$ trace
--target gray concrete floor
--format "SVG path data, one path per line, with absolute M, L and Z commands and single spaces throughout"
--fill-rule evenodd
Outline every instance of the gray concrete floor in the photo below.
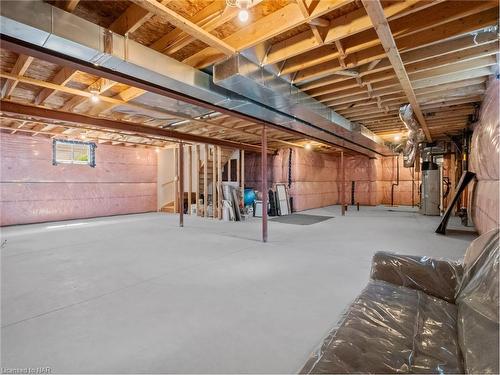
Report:
M 269 244 L 260 243 L 260 221 L 254 218 L 244 223 L 228 223 L 186 216 L 184 229 L 177 228 L 177 216 L 157 213 L 3 228 L 1 256 L 2 368 L 51 367 L 54 373 L 263 373 L 295 373 L 368 281 L 371 256 L 378 250 L 460 259 L 474 234 L 454 231 L 448 236 L 433 234 L 440 218 L 423 216 L 403 207 L 392 213 L 387 207 L 361 208 L 360 213 L 350 209 L 343 218 L 337 205 L 307 212 L 318 215 L 334 215 L 333 219 L 309 226 L 270 223 Z

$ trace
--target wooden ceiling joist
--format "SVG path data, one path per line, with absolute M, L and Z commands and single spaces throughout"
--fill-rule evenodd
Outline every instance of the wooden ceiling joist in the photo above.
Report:
M 362 124 L 373 131 L 394 134 L 400 130 L 402 125 L 398 115 L 400 106 L 411 101 L 418 119 L 425 131 L 427 120 L 426 138 L 443 136 L 440 126 L 449 133 L 467 125 L 467 118 L 480 102 L 490 76 L 495 73 L 498 50 L 498 32 L 491 26 L 498 25 L 498 0 L 470 1 L 439 0 L 429 1 L 290 0 L 281 2 L 252 1 L 249 20 L 246 24 L 234 20 L 239 10 L 235 7 L 228 7 L 224 1 L 211 1 L 204 4 L 167 0 L 134 0 L 121 14 L 114 12 L 110 30 L 195 67 L 204 68 L 227 57 L 243 51 L 318 101 L 330 107 L 349 120 Z M 15 53 L 35 56 L 36 61 L 26 74 L 14 70 L 15 54 L 2 69 L 2 76 L 12 100 L 71 111 L 84 112 L 88 115 L 146 124 L 156 127 L 168 126 L 173 121 L 183 121 L 174 130 L 181 132 L 258 143 L 261 125 L 254 124 L 259 120 L 221 109 L 218 118 L 196 119 L 171 110 L 161 111 L 133 101 L 148 91 L 218 112 L 217 107 L 169 90 L 165 90 L 130 79 L 59 60 L 13 47 Z M 272 147 L 300 142 L 303 136 L 291 130 L 276 129 L 270 124 L 269 136 Z M 84 2 L 77 9 L 78 16 L 101 25 L 110 23 L 99 12 L 99 2 Z M 37 59 L 57 64 L 59 68 L 44 76 L 43 63 Z M 33 135 L 48 131 L 35 123 L 22 128 L 34 130 Z M 100 101 L 88 101 L 90 91 L 98 91 Z M 72 1 L 56 1 L 55 5 L 67 10 L 68 3 L 78 4 Z M 106 92 L 108 80 L 119 82 Z M 376 8 L 378 20 L 374 22 L 372 6 Z M 123 142 L 115 136 L 113 143 Z M 61 66 L 72 66 L 77 72 Z
M 29 67 L 33 60 L 33 58 L 29 56 L 21 54 L 18 57 L 11 71 L 11 74 L 13 77 L 18 76 L 23 76 Z M 10 96 L 20 80 L 13 78 L 11 79 L 7 79 L 1 90 L 1 98 L 10 97 Z
M 26 116 L 32 119 L 42 119 L 61 122 L 87 125 L 102 129 L 108 129 L 122 132 L 128 134 L 142 136 L 147 136 L 151 135 L 165 138 L 165 140 L 180 140 L 188 142 L 211 144 L 250 151 L 259 152 L 261 146 L 237 142 L 228 141 L 216 138 L 209 138 L 162 128 L 127 122 L 107 119 L 72 113 L 25 105 L 4 100 L 0 101 L 2 112 L 17 115 Z
M 275 44 L 271 47 L 263 62 L 266 65 L 275 64 L 281 61 L 289 59 L 317 48 L 324 44 L 330 44 L 360 32 L 371 29 L 372 25 L 364 10 L 360 9 L 346 15 L 336 18 L 329 23 L 325 38 L 322 43 L 317 43 L 311 36 L 309 32 L 305 32 Z M 387 6 L 384 10 L 388 18 L 406 15 L 430 5 L 429 3 L 410 0 L 411 1 L 400 2 Z
M 415 49 L 419 49 L 438 42 L 442 40 L 465 34 L 477 30 L 481 29 L 496 22 L 497 18 L 497 13 L 496 9 L 490 9 L 475 15 L 469 16 L 458 20 L 452 21 L 416 35 L 414 34 L 407 36 L 398 39 L 398 49 L 401 42 L 404 50 L 409 51 Z M 330 61 L 308 68 L 298 71 L 294 79 L 294 84 L 300 84 L 319 79 L 343 69 L 339 63 Z M 371 62 L 385 57 L 385 53 L 383 47 L 379 45 L 354 53 L 347 57 L 346 62 L 347 68 L 355 68 L 359 65 L 367 64 Z M 403 50 L 399 51 L 404 55 Z
M 447 23 L 461 18 L 468 15 L 479 13 L 484 10 L 494 8 L 493 2 L 462 2 L 458 4 L 450 4 L 446 3 L 438 4 L 430 2 L 418 2 L 420 7 L 406 12 L 407 16 L 399 18 L 391 22 L 390 26 L 401 52 L 405 50 L 410 36 L 416 33 L 421 33 L 429 29 L 434 28 L 443 23 Z M 274 60 L 280 61 L 282 57 L 288 56 L 286 61 L 281 70 L 281 74 L 289 74 L 323 63 L 337 59 L 339 55 L 338 51 L 333 50 L 327 46 L 315 49 L 310 47 L 311 43 L 306 41 L 303 46 L 291 43 L 287 43 L 284 51 L 293 50 L 297 57 L 286 55 L 278 55 Z M 335 38 L 334 42 L 343 38 L 344 51 L 346 55 L 379 45 L 379 41 L 375 32 L 371 28 L 371 22 L 368 28 L 364 27 L 359 29 L 357 34 L 352 32 L 345 35 L 340 31 L 333 34 Z M 411 8 L 411 2 L 398 2 L 392 6 L 401 6 L 405 5 Z M 325 44 L 332 43 L 327 38 Z M 387 6 L 385 13 L 391 9 Z M 413 14 L 417 9 L 419 13 Z M 268 55 L 272 56 L 272 50 Z M 429 4 L 433 5 L 430 9 Z
M 278 35 L 288 31 L 310 20 L 315 19 L 333 10 L 348 4 L 352 0 L 324 0 L 316 2 L 313 10 L 309 12 L 309 17 L 305 17 L 297 3 L 291 3 L 276 11 L 242 28 L 225 38 L 223 41 L 233 46 L 238 52 L 239 51 L 258 45 Z M 224 56 L 214 48 L 208 47 L 184 60 L 183 62 L 195 67 L 202 68 L 221 60 Z
M 52 83 L 63 86 L 67 84 L 74 77 L 78 70 L 70 68 L 62 67 L 52 80 Z M 48 98 L 56 92 L 56 90 L 51 88 L 43 88 L 38 94 L 35 99 L 34 104 L 39 105 L 43 104 Z
M 209 33 L 202 28 L 185 18 L 181 16 L 166 6 L 155 0 L 134 0 L 134 2 L 152 13 L 163 17 L 168 20 L 168 22 L 199 40 L 216 49 L 226 55 L 233 55 L 237 51 L 232 46 Z
M 76 8 L 80 2 L 80 0 L 56 0 L 56 4 L 63 9 L 68 12 L 73 12 Z

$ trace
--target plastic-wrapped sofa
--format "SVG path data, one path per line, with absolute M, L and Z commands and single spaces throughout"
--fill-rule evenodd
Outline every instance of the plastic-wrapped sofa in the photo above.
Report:
M 313 354 L 302 369 L 302 373 L 499 373 L 499 230 L 495 229 L 480 236 L 470 245 L 462 263 L 431 259 L 427 257 L 405 256 L 382 252 L 377 253 L 373 258 L 371 280 L 367 286 L 347 310 L 338 325 L 325 339 L 322 346 Z

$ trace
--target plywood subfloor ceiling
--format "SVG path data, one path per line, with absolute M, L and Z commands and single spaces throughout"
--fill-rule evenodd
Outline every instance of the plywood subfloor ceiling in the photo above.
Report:
M 391 137 L 405 128 L 397 116 L 400 105 L 413 101 L 417 103 L 417 114 L 430 140 L 458 133 L 466 127 L 482 98 L 488 78 L 496 72 L 498 45 L 498 1 L 432 1 L 272 0 L 253 0 L 250 12 L 250 21 L 244 25 L 237 20 L 237 9 L 226 7 L 225 1 L 155 0 L 113 1 L 84 1 L 72 0 L 52 2 L 57 6 L 148 46 L 195 67 L 205 68 L 235 53 L 253 48 L 262 65 L 287 79 L 308 94 L 353 121 L 360 123 L 379 135 Z
M 173 130 L 185 134 L 202 136 L 212 140 L 232 141 L 241 144 L 258 146 L 261 142 L 262 125 L 232 117 L 226 114 L 209 112 L 203 108 L 188 104 L 180 105 L 178 101 L 161 97 L 165 107 L 160 108 L 147 105 L 142 99 L 146 95 L 156 95 L 138 88 L 129 86 L 107 79 L 25 55 L 21 55 L 0 47 L 0 79 L 2 98 L 9 101 L 70 114 L 79 114 L 101 119 L 114 120 L 129 124 L 137 124 Z M 132 132 L 109 129 L 87 123 L 76 123 L 70 120 L 32 119 L 21 114 L 0 113 L 0 129 L 5 132 L 16 133 L 26 133 L 37 136 L 90 140 L 106 144 L 139 147 L 168 147 L 175 139 L 167 139 L 161 136 L 146 136 Z M 338 152 L 337 148 L 277 129 L 267 129 L 268 145 L 270 151 L 283 147 L 303 147 L 307 145 L 324 152 Z M 97 95 L 100 99 L 95 102 L 91 99 Z M 201 113 L 195 117 L 193 113 Z

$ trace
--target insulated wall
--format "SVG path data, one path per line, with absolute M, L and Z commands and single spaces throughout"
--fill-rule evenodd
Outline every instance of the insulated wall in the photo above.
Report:
M 410 205 L 419 203 L 419 197 L 420 173 L 412 168 L 405 168 L 403 165 L 403 158 L 401 154 L 399 157 L 386 157 L 381 159 L 382 168 L 381 179 L 379 182 L 379 188 L 381 191 L 381 204 L 391 205 L 392 201 L 394 205 Z M 398 176 L 398 163 L 399 165 L 399 179 Z
M 60 164 L 56 166 L 52 165 L 52 140 L 45 138 L 1 133 L 0 138 L 0 153 L 1 163 L 0 176 L 1 206 L 0 225 L 20 224 L 143 212 L 156 211 L 156 153 L 150 149 L 101 145 L 96 146 L 96 166 Z
M 491 81 L 482 104 L 479 120 L 475 126 L 472 138 L 471 149 L 470 170 L 476 173 L 477 181 L 473 194 L 471 211 L 474 223 L 479 233 L 483 233 L 493 228 L 498 227 L 500 221 L 499 216 L 500 174 L 499 170 L 500 146 L 499 103 L 499 91 L 500 85 L 498 80 L 495 79 Z
M 291 184 L 289 191 L 293 200 L 294 210 L 299 211 L 341 203 L 341 164 L 339 154 L 310 151 L 300 148 L 292 148 L 291 164 L 289 163 L 290 149 L 280 149 L 276 155 L 268 156 L 268 164 L 267 175 L 269 188 L 279 182 L 288 184 L 290 175 Z M 374 159 L 362 156 L 345 156 L 345 202 L 351 204 L 352 200 L 363 205 L 391 204 L 391 185 L 397 181 L 397 157 Z M 394 205 L 409 205 L 418 203 L 418 176 L 413 176 L 410 170 L 403 167 L 402 157 L 400 157 L 400 183 L 394 187 Z M 245 170 L 245 186 L 261 190 L 260 179 L 260 154 L 249 154 L 246 159 Z

